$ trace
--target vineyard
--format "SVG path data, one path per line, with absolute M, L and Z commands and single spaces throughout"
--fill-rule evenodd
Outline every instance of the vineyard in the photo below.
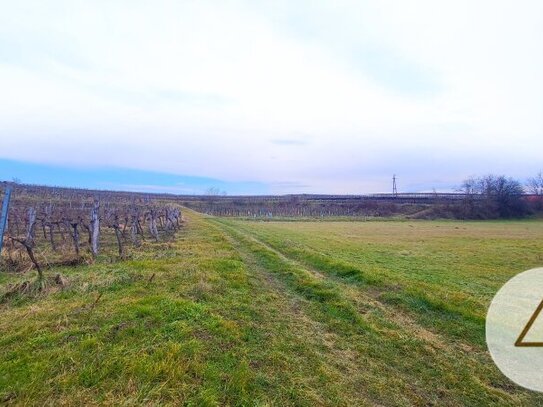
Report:
M 75 191 L 61 193 L 54 189 L 42 189 L 39 194 L 28 194 L 16 189 L 9 208 L 7 226 L 4 236 L 4 248 L 2 252 L 2 268 L 13 271 L 25 271 L 31 268 L 36 268 L 41 287 L 45 281 L 44 269 L 60 265 L 75 265 L 93 262 L 98 256 L 110 259 L 127 259 L 146 242 L 170 241 L 182 224 L 182 215 L 178 204 L 166 203 L 146 197 L 127 196 L 113 193 L 105 193 L 95 196 L 82 194 Z M 57 276 L 55 282 L 63 285 L 62 276 Z

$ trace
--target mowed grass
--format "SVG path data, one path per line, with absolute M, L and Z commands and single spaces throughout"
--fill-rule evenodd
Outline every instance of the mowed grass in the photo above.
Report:
M 543 398 L 511 383 L 494 366 L 484 344 L 484 316 L 492 296 L 506 280 L 520 271 L 543 265 L 542 221 L 494 222 L 376 221 L 364 222 L 257 222 L 206 217 L 186 210 L 187 223 L 174 242 L 149 243 L 130 261 L 108 263 L 104 258 L 89 266 L 46 269 L 47 275 L 62 273 L 69 281 L 68 287 L 45 294 L 16 296 L 0 303 L 0 404 L 25 405 L 307 405 L 538 405 Z M 9 285 L 35 276 L 0 273 L 0 296 Z

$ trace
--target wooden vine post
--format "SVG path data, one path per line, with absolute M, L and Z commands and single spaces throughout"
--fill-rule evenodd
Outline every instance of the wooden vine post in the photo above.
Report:
M 5 229 L 7 224 L 9 204 L 11 195 L 11 191 L 12 191 L 10 186 L 6 186 L 5 193 L 3 201 L 2 210 L 0 214 L 0 254 L 1 254 L 3 243 L 3 238 Z

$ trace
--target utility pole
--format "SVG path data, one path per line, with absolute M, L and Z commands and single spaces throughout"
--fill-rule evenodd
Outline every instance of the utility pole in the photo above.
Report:
M 0 255 L 2 250 L 3 242 L 3 238 L 5 229 L 7 222 L 8 213 L 9 205 L 11 194 L 11 186 L 6 186 L 4 198 L 2 208 L 0 215 Z
M 393 197 L 397 197 L 398 192 L 397 191 L 396 175 L 394 174 L 392 180 L 393 182 L 393 186 L 392 191 Z

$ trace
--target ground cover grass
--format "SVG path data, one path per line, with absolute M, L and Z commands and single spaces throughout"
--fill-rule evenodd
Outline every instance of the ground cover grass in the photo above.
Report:
M 186 210 L 187 223 L 172 242 L 147 243 L 127 261 L 98 260 L 95 264 L 47 269 L 49 275 L 60 273 L 69 281 L 65 288 L 4 298 L 0 303 L 0 404 L 25 405 L 367 405 L 534 405 L 543 399 L 510 383 L 493 365 L 484 345 L 484 312 L 494 292 L 514 273 L 541 264 L 543 223 L 537 221 L 472 223 L 452 222 L 255 222 L 207 217 Z M 31 273 L 0 273 L 0 297 L 12 284 L 34 277 Z

